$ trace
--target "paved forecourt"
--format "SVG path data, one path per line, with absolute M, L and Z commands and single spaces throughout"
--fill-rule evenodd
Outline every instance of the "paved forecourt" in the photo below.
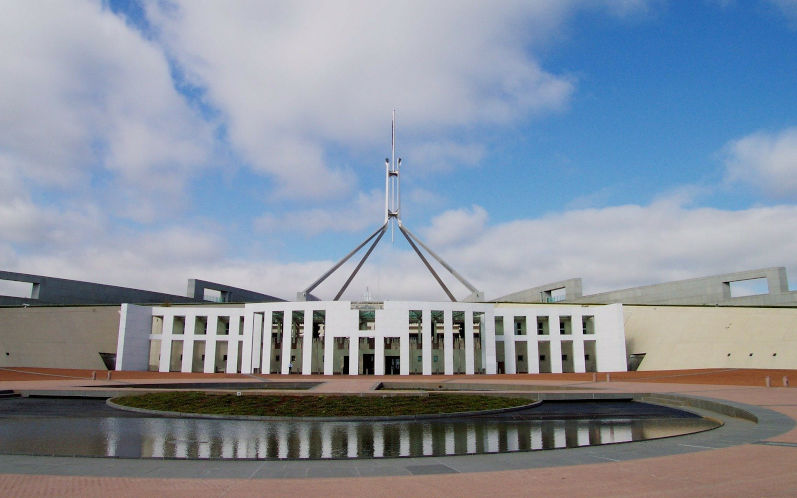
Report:
M 517 376 L 494 378 L 456 376 L 428 379 L 439 385 L 458 383 L 503 383 L 511 391 L 531 383 L 539 392 L 597 395 L 616 393 L 665 393 L 717 400 L 755 415 L 758 423 L 705 411 L 697 412 L 722 419 L 726 424 L 719 429 L 681 437 L 613 445 L 532 452 L 441 457 L 358 460 L 289 461 L 188 461 L 184 460 L 39 457 L 0 455 L 0 490 L 3 494 L 34 495 L 56 490 L 60 494 L 86 495 L 112 492 L 123 495 L 175 488 L 188 494 L 201 489 L 214 495 L 230 493 L 256 493 L 266 489 L 275 494 L 328 493 L 382 496 L 390 488 L 425 496 L 443 492 L 469 495 L 500 491 L 511 495 L 522 494 L 532 488 L 538 491 L 601 494 L 629 494 L 655 490 L 668 494 L 721 494 L 722 489 L 735 495 L 744 490 L 759 494 L 792 494 L 797 488 L 797 389 L 763 386 L 766 376 L 780 380 L 782 372 L 754 371 L 741 380 L 737 371 L 701 371 L 667 373 L 651 378 L 651 372 L 613 376 L 621 381 L 599 382 L 576 376 Z M 95 384 L 107 384 L 107 380 L 85 382 L 90 374 L 69 371 L 70 377 L 27 376 L 0 370 L 0 389 L 69 389 Z M 381 380 L 416 380 L 404 378 L 320 378 L 328 382 L 313 389 L 322 392 L 347 392 L 371 388 Z M 151 376 L 146 382 L 189 380 L 189 376 Z M 140 378 L 111 379 L 118 383 L 141 382 Z M 720 385 L 721 378 L 748 385 Z M 712 380 L 713 384 L 697 384 L 699 376 Z

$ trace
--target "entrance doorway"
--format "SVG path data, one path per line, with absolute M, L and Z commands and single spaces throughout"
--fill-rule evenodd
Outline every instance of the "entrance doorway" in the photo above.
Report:
M 363 375 L 374 375 L 375 354 L 363 354 L 362 359 L 363 363 L 362 368 Z
M 385 356 L 385 375 L 400 375 L 400 356 Z

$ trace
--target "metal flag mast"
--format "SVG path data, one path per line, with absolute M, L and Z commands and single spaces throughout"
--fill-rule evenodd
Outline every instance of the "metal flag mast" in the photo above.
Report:
M 395 158 L 395 135 L 396 123 L 395 116 L 396 112 L 393 108 L 391 128 L 391 157 L 385 159 L 385 215 L 383 225 L 334 265 L 318 279 L 305 289 L 297 293 L 297 301 L 319 300 L 311 292 L 323 282 L 354 255 L 370 242 L 371 244 L 333 300 L 338 301 L 342 295 L 387 231 L 389 225 L 391 229 L 391 240 L 393 240 L 396 226 L 452 302 L 457 300 L 418 247 L 419 245 L 461 283 L 472 292 L 464 301 L 484 301 L 484 294 L 474 287 L 408 229 L 403 224 L 401 220 L 401 212 L 399 171 L 401 164 L 401 158 Z

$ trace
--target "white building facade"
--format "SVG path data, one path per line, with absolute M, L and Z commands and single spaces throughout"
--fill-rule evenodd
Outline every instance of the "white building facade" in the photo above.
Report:
M 117 350 L 116 369 L 191 372 L 260 373 L 267 374 L 430 375 L 612 371 L 626 371 L 626 357 L 622 305 L 580 305 L 396 301 L 374 302 L 326 301 L 298 301 L 220 305 L 154 306 L 122 305 Z

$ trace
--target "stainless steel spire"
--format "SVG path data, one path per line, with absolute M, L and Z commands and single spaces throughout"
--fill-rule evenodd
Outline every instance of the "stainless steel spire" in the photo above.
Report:
M 383 225 L 333 266 L 318 279 L 305 289 L 297 293 L 297 300 L 318 300 L 311 293 L 319 285 L 331 275 L 355 254 L 370 242 L 371 244 L 333 300 L 339 300 L 346 289 L 377 245 L 390 225 L 392 239 L 396 226 L 452 302 L 457 300 L 418 247 L 418 244 L 471 292 L 465 301 L 484 301 L 484 295 L 474 287 L 408 229 L 401 222 L 400 175 L 401 158 L 396 158 L 396 110 L 393 108 L 391 127 L 391 157 L 385 159 L 385 215 Z

